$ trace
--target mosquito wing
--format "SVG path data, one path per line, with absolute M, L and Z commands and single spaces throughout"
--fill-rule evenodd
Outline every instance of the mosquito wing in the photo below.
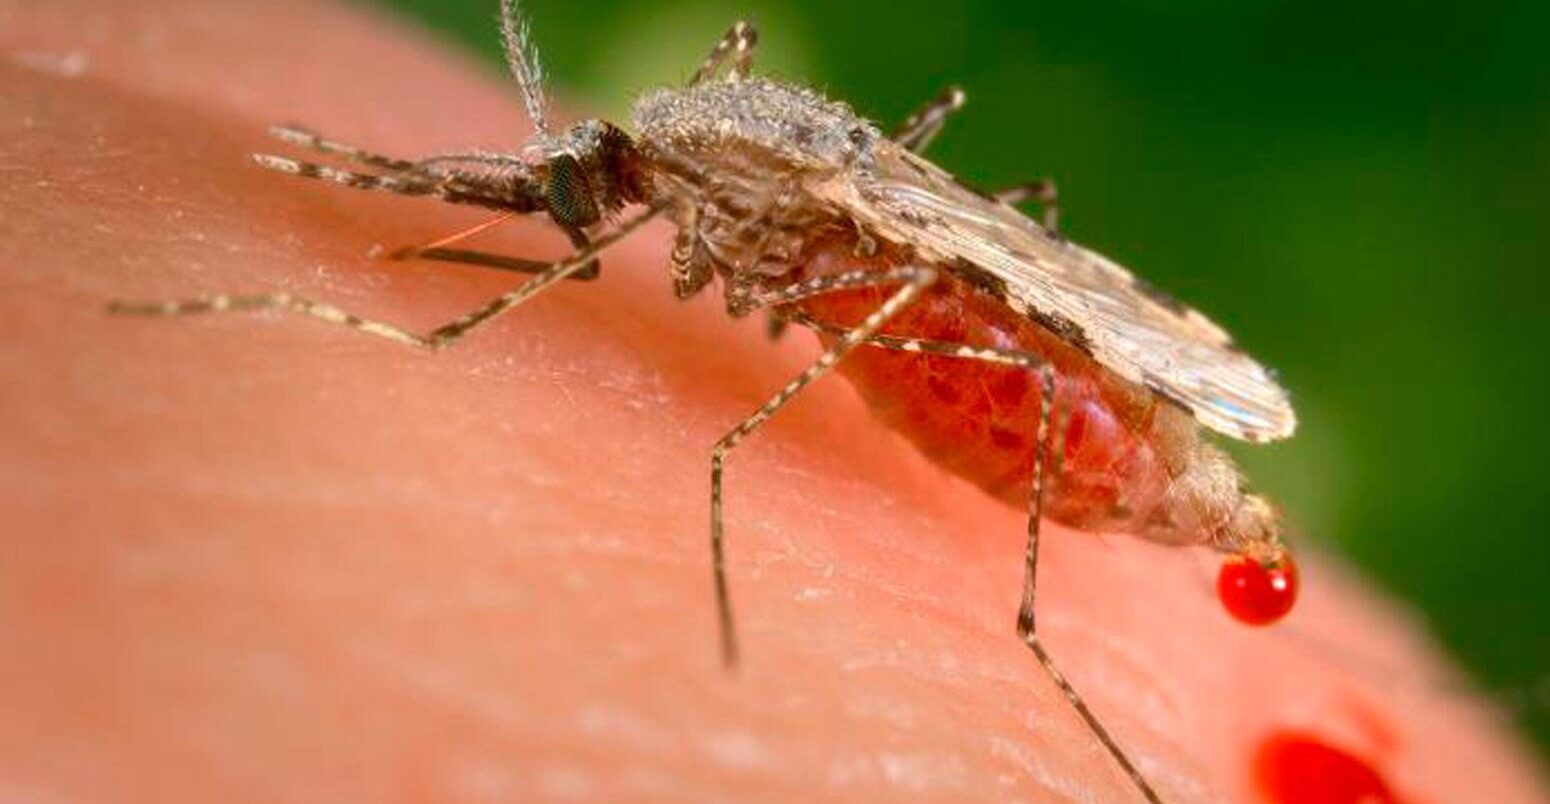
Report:
M 884 239 L 912 247 L 925 258 L 949 265 L 969 262 L 1004 284 L 1007 303 L 1020 314 L 1028 315 L 1089 352 L 1101 365 L 1187 408 L 1202 425 L 1229 436 L 1251 442 L 1273 441 L 1293 434 L 1297 420 L 1286 393 L 1260 364 L 1234 347 L 1228 334 L 1205 316 L 1150 289 L 1123 268 L 1099 254 L 1053 236 L 1017 210 L 968 189 L 943 170 L 892 143 L 881 140 L 862 163 L 809 187 L 817 197 L 843 209 L 859 224 Z

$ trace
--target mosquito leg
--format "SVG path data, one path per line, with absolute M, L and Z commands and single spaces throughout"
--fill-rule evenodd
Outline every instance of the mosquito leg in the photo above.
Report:
M 555 263 L 515 289 L 499 296 L 482 306 L 424 334 L 413 332 L 392 324 L 360 317 L 339 308 L 288 293 L 241 295 L 224 294 L 196 300 L 155 302 L 111 302 L 107 310 L 112 313 L 166 317 L 216 312 L 287 309 L 403 344 L 434 350 L 448 347 L 475 328 L 516 307 L 561 280 L 584 269 L 598 253 L 617 243 L 661 210 L 652 209 L 626 222 L 612 232 L 564 261 Z
M 1041 222 L 1046 229 L 1053 233 L 1058 229 L 1059 206 L 1056 183 L 1050 179 L 1040 179 L 1013 186 L 993 194 L 997 201 L 1014 206 L 1029 201 L 1036 201 L 1041 205 L 1043 212 Z
M 1024 589 L 1018 620 L 1019 634 L 1088 727 L 1126 772 L 1148 801 L 1156 803 L 1160 800 L 1149 784 L 1060 671 L 1036 634 L 1034 613 L 1037 555 L 1043 496 L 1048 468 L 1058 474 L 1063 448 L 1059 437 L 1065 426 L 1053 427 L 1056 386 L 1053 368 L 1038 355 L 1007 350 L 973 347 L 956 343 L 874 334 L 861 341 L 865 345 L 901 351 L 942 355 L 1011 365 L 1038 371 L 1040 383 L 1040 418 L 1036 435 L 1036 451 L 1030 503 Z M 799 312 L 786 316 L 790 320 L 836 336 L 853 331 L 819 322 Z
M 1051 449 L 1058 428 L 1052 428 L 1056 388 L 1054 369 L 1036 354 L 976 347 L 963 344 L 878 334 L 887 319 L 875 313 L 854 329 L 847 329 L 818 322 L 799 312 L 784 313 L 788 319 L 840 337 L 825 355 L 853 345 L 866 345 L 902 351 L 934 354 L 1010 365 L 1038 371 L 1040 382 L 1040 416 L 1036 436 L 1036 451 L 1030 504 L 1024 590 L 1018 618 L 1018 632 L 1091 731 L 1127 773 L 1143 795 L 1154 804 L 1161 804 L 1156 793 L 1057 667 L 1036 634 L 1034 614 L 1038 541 L 1046 472 L 1052 462 L 1058 471 L 1062 447 Z M 781 304 L 836 290 L 900 281 L 886 272 L 859 272 L 832 275 L 796 285 L 759 301 L 766 303 Z M 729 663 L 735 660 L 736 649 L 721 557 L 720 471 L 719 452 L 713 458 L 713 556 L 716 561 L 717 597 L 723 632 L 723 649 Z M 766 417 L 791 397 L 783 392 L 759 411 Z M 743 427 L 728 434 L 728 438 L 747 435 Z M 756 426 L 763 419 L 757 414 L 750 422 Z
M 767 316 L 765 330 L 767 338 L 771 341 L 778 341 L 783 337 L 787 329 L 791 319 L 772 312 Z
M 924 269 L 913 266 L 903 266 L 882 270 L 863 269 L 820 276 L 767 292 L 758 292 L 734 286 L 729 291 L 729 310 L 733 316 L 741 316 L 763 307 L 778 307 L 816 296 L 843 290 L 910 283 Z
M 712 78 L 726 62 L 730 58 L 735 60 L 731 73 L 738 79 L 747 77 L 751 69 L 753 51 L 757 43 L 757 30 L 747 21 L 739 20 L 720 39 L 689 81 L 690 86 L 696 85 Z
M 1053 372 L 1047 368 L 1041 372 L 1040 418 L 1037 431 L 1036 450 L 1028 519 L 1024 585 L 1017 621 L 1017 632 L 1093 734 L 1122 768 L 1148 802 L 1161 804 L 1160 798 L 1109 732 L 1058 668 L 1036 633 L 1035 597 L 1041 514 L 1047 471 L 1052 451 L 1056 452 L 1055 463 L 1059 463 L 1058 451 L 1052 449 L 1052 423 L 1056 385 Z
M 979 347 L 954 342 L 879 334 L 875 334 L 862 341 L 863 345 L 891 350 L 983 361 L 1043 372 L 1048 362 L 1035 353 L 986 347 Z M 799 324 L 831 336 L 843 336 L 853 330 L 847 328 L 820 322 L 800 312 L 782 312 L 778 320 Z
M 564 227 L 565 232 L 578 252 L 588 250 L 591 244 L 586 234 L 580 228 Z M 596 279 L 600 274 L 600 263 L 595 257 L 574 274 L 576 278 L 587 279 Z
M 949 116 L 963 107 L 965 96 L 962 90 L 955 86 L 949 86 L 936 97 L 914 112 L 890 137 L 899 145 L 918 154 L 924 152 L 931 142 L 940 132 Z
M 912 302 L 936 279 L 936 271 L 927 267 L 912 267 L 899 270 L 893 281 L 904 283 L 854 329 L 829 346 L 817 359 L 748 418 L 717 441 L 711 453 L 711 540 L 714 580 L 723 660 L 728 667 L 736 666 L 738 651 L 735 630 L 725 571 L 722 480 L 724 460 L 729 453 L 806 386 L 827 372 L 843 357 L 880 329 L 886 322 Z

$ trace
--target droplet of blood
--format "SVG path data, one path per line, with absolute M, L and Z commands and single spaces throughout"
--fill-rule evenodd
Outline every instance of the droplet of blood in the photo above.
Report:
M 1311 734 L 1293 731 L 1284 731 L 1271 734 L 1260 746 L 1254 760 L 1254 773 L 1258 787 L 1271 804 L 1399 804 L 1400 800 L 1377 770 L 1360 758 L 1324 742 Z
M 1217 590 L 1221 603 L 1234 618 L 1249 625 L 1264 625 L 1277 621 L 1291 610 L 1298 594 L 1298 574 L 1295 564 L 1289 555 L 1283 552 L 1267 562 L 1248 556 L 1238 556 L 1224 562 L 1218 575 Z

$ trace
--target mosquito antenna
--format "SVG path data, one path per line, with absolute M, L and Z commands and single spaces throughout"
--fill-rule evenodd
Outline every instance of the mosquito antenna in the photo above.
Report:
M 543 74 L 536 47 L 532 44 L 529 26 L 519 7 L 520 0 L 501 0 L 501 33 L 505 54 L 510 70 L 520 85 L 528 115 L 539 135 L 546 136 L 549 132 L 543 88 Z

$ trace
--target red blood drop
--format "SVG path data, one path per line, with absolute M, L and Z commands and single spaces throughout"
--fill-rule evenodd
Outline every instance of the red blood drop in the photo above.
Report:
M 1398 804 L 1400 800 L 1380 774 L 1365 761 L 1347 752 L 1329 745 L 1310 734 L 1290 731 L 1273 733 L 1261 744 L 1254 761 L 1254 771 L 1257 782 L 1266 799 L 1274 804 Z
M 1252 625 L 1264 625 L 1277 621 L 1291 610 L 1298 594 L 1298 576 L 1296 567 L 1290 556 L 1283 553 L 1271 561 L 1265 562 L 1246 556 L 1235 557 L 1224 562 L 1218 576 L 1217 590 L 1220 601 L 1230 614 L 1241 622 Z

